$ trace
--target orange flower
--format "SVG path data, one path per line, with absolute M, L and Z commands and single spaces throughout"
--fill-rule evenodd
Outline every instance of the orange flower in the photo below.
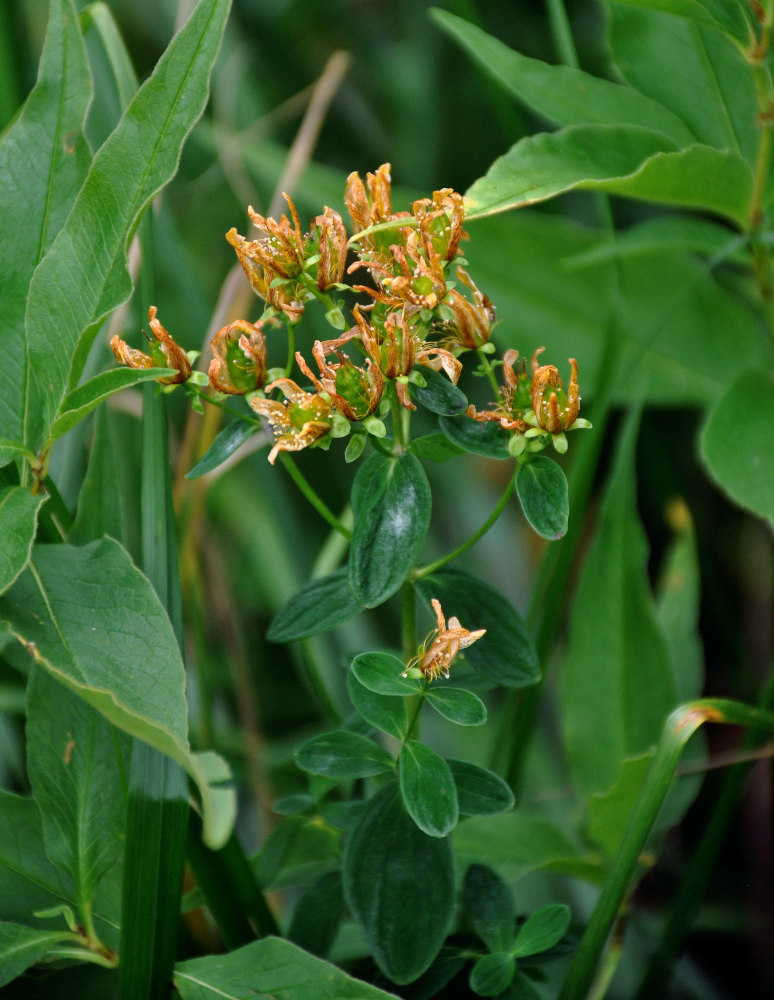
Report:
M 187 381 L 192 372 L 192 366 L 183 348 L 175 342 L 156 317 L 157 309 L 152 305 L 149 309 L 149 323 L 154 339 L 148 338 L 150 354 L 146 354 L 131 347 L 116 334 L 111 340 L 110 345 L 118 363 L 137 369 L 172 368 L 177 369 L 177 375 L 156 379 L 160 384 L 179 384 Z
M 348 176 L 344 200 L 352 220 L 355 234 L 380 222 L 386 221 L 392 217 L 390 163 L 383 163 L 374 174 L 369 172 L 366 176 L 367 191 L 358 173 L 354 172 Z
M 490 299 L 478 289 L 466 271 L 459 267 L 455 271 L 460 281 L 472 290 L 473 296 L 473 303 L 456 289 L 452 289 L 448 295 L 443 312 L 450 312 L 452 318 L 448 323 L 444 323 L 444 344 L 450 348 L 459 347 L 474 351 L 489 341 L 495 320 L 495 309 Z
M 466 410 L 467 416 L 478 421 L 498 421 L 504 429 L 523 434 L 530 427 L 523 417 L 530 404 L 530 380 L 526 373 L 526 360 L 519 361 L 519 352 L 510 348 L 503 354 L 503 372 L 505 384 L 499 389 L 499 399 L 490 410 L 477 411 L 472 404 Z
M 459 651 L 468 647 L 484 635 L 486 630 L 471 631 L 461 626 L 459 620 L 455 617 L 450 618 L 447 625 L 440 602 L 434 597 L 431 601 L 436 617 L 437 627 L 429 633 L 415 657 L 410 660 L 402 676 L 408 675 L 410 671 L 419 670 L 430 682 L 440 676 L 449 677 L 451 664 Z
M 456 257 L 461 239 L 467 239 L 467 234 L 463 231 L 464 203 L 462 196 L 449 187 L 433 192 L 433 198 L 415 201 L 412 206 L 414 215 L 417 220 L 422 243 L 429 257 L 431 251 L 438 254 L 447 261 L 452 260 Z
M 570 428 L 578 416 L 580 404 L 577 363 L 575 359 L 569 359 L 571 367 L 571 378 L 567 391 L 565 391 L 557 368 L 551 365 L 538 365 L 538 355 L 544 351 L 544 346 L 535 351 L 532 361 L 533 376 L 531 387 L 532 409 L 539 426 L 553 434 L 557 434 Z
M 209 344 L 214 356 L 209 366 L 208 375 L 210 383 L 216 391 L 231 394 L 244 394 L 262 386 L 266 376 L 266 345 L 262 322 L 252 324 L 245 320 L 237 320 L 218 330 Z
M 331 430 L 330 406 L 322 396 L 305 392 L 290 378 L 280 378 L 267 385 L 264 389 L 269 392 L 278 387 L 286 398 L 285 403 L 270 399 L 253 397 L 250 401 L 251 407 L 259 414 L 267 419 L 275 436 L 275 443 L 268 456 L 270 463 L 274 463 L 279 451 L 298 451 L 311 446 Z
M 324 342 L 316 341 L 313 347 L 313 353 L 321 374 L 320 379 L 313 373 L 300 353 L 295 353 L 298 365 L 320 392 L 326 392 L 330 395 L 333 406 L 350 421 L 360 421 L 375 411 L 381 399 L 383 390 L 383 376 L 378 366 L 370 356 L 363 367 L 355 366 L 348 357 L 339 353 L 338 348 L 353 338 L 357 330 L 353 329 L 337 339 Z M 328 363 L 325 355 L 336 352 L 339 363 Z
M 326 206 L 323 214 L 316 217 L 312 223 L 310 237 L 318 239 L 319 251 L 319 260 L 317 266 L 317 286 L 323 292 L 331 285 L 342 281 L 346 265 L 347 247 L 347 232 L 340 214 Z

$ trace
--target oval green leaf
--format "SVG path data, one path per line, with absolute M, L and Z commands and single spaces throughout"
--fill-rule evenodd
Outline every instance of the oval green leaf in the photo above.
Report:
M 459 814 L 456 786 L 448 764 L 444 759 L 428 746 L 418 741 L 408 741 L 401 749 L 398 762 L 400 789 L 404 804 L 410 816 L 422 831 L 432 837 L 444 837 L 456 826 Z
M 498 775 L 487 769 L 466 761 L 447 759 L 457 790 L 460 814 L 471 816 L 483 816 L 505 812 L 513 807 L 515 799 L 512 791 L 506 782 Z
M 498 423 L 477 421 L 463 415 L 455 417 L 440 417 L 438 422 L 441 430 L 454 445 L 466 452 L 494 459 L 512 459 L 507 446 L 507 436 Z
M 395 762 L 390 754 L 371 740 L 359 734 L 343 730 L 337 730 L 312 738 L 295 752 L 294 757 L 299 767 L 307 772 L 340 779 L 364 777 L 382 773 L 391 769 Z
M 569 514 L 569 502 L 568 485 L 564 472 L 556 462 L 546 456 L 540 455 L 520 466 L 517 472 L 515 485 L 517 494 L 526 519 L 530 525 L 540 536 L 549 540 L 555 540 L 566 534 Z
M 367 939 L 377 964 L 393 982 L 401 984 L 412 982 L 430 966 L 443 944 L 454 913 L 455 892 L 453 858 L 449 840 L 428 836 L 419 829 L 404 808 L 396 783 L 391 783 L 370 800 L 356 828 L 348 839 L 343 861 L 343 883 L 348 906 Z
M 456 616 L 464 627 L 471 630 L 486 629 L 486 634 L 464 652 L 465 657 L 474 667 L 499 684 L 512 687 L 524 687 L 537 682 L 541 678 L 536 650 L 520 615 L 498 590 L 487 583 L 461 570 L 446 568 L 415 580 L 415 587 L 429 607 L 433 597 L 439 600 L 447 617 Z
M 431 412 L 444 416 L 452 417 L 461 413 L 467 408 L 468 401 L 463 392 L 444 375 L 426 366 L 422 366 L 422 374 L 425 380 L 425 385 L 410 384 L 410 396 Z
M 412 567 L 429 527 L 431 507 L 431 492 L 427 478 L 418 460 L 408 453 L 393 459 L 376 453 L 358 472 L 353 489 L 354 524 L 348 563 L 350 589 L 355 598 L 368 607 L 378 606 L 400 587 Z M 362 480 L 367 480 L 368 490 Z
M 502 877 L 491 868 L 482 864 L 472 864 L 466 871 L 462 888 L 462 898 L 465 910 L 476 933 L 491 952 L 509 949 L 515 937 L 515 909 L 513 897 L 510 889 Z
M 376 693 L 361 683 L 353 671 L 347 673 L 347 689 L 353 705 L 358 713 L 368 724 L 381 731 L 402 740 L 408 734 L 408 715 L 405 700 Z
M 383 695 L 405 697 L 418 694 L 425 684 L 419 679 L 401 676 L 406 666 L 396 655 L 380 652 L 369 652 L 358 655 L 352 662 L 352 669 L 359 682 L 371 691 Z
M 525 957 L 549 950 L 563 938 L 566 933 L 570 923 L 571 915 L 569 907 L 564 904 L 550 904 L 530 915 L 519 930 L 512 953 L 517 957 Z
M 13 486 L 0 491 L 0 536 L 4 540 L 0 549 L 0 593 L 4 592 L 16 579 L 26 566 L 29 560 L 36 532 L 39 509 L 47 498 L 45 495 L 33 496 L 29 489 L 19 486 Z
M 477 695 L 470 691 L 458 688 L 432 687 L 426 693 L 427 700 L 437 712 L 445 718 L 459 725 L 468 726 L 477 726 L 483 724 L 487 718 L 487 711 L 485 705 Z
M 283 643 L 309 637 L 331 630 L 359 613 L 364 607 L 353 596 L 348 583 L 348 571 L 346 567 L 324 577 L 313 580 L 304 587 L 282 607 L 273 620 L 265 636 L 270 642 Z
M 198 478 L 214 470 L 229 458 L 252 436 L 260 429 L 256 423 L 238 418 L 233 420 L 219 432 L 206 452 L 186 475 L 185 479 L 193 479 Z
M 485 956 L 477 961 L 471 972 L 470 979 L 470 986 L 472 991 L 479 996 L 488 997 L 498 996 L 506 990 L 513 979 L 516 969 L 516 962 L 512 955 L 505 952 L 497 952 Z

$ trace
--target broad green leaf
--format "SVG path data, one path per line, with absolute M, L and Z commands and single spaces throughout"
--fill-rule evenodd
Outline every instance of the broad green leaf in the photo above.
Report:
M 464 450 L 455 445 L 443 432 L 433 432 L 411 440 L 410 452 L 420 459 L 438 462 L 442 462 L 464 453 Z
M 257 425 L 246 420 L 234 419 L 220 431 L 207 451 L 186 475 L 186 479 L 193 479 L 198 478 L 216 469 L 241 447 L 249 438 L 260 429 Z
M 466 871 L 462 888 L 462 898 L 466 913 L 475 931 L 490 951 L 507 950 L 513 941 L 515 932 L 515 907 L 511 890 L 499 874 L 484 864 L 472 864 Z
M 408 715 L 405 700 L 376 693 L 361 683 L 353 671 L 347 673 L 347 689 L 353 705 L 360 716 L 370 725 L 383 732 L 402 740 L 408 733 Z
M 251 861 L 256 880 L 262 889 L 279 889 L 303 885 L 338 867 L 340 859 L 339 836 L 335 831 L 315 817 L 290 816 L 278 823 L 270 833 L 261 850 Z
M 477 669 L 496 682 L 511 687 L 523 687 L 537 682 L 541 676 L 535 648 L 521 617 L 514 607 L 491 585 L 461 570 L 445 568 L 414 581 L 415 587 L 428 606 L 433 598 L 439 599 L 446 617 L 457 617 L 463 627 L 472 631 L 484 628 L 487 633 L 464 651 L 465 658 Z
M 393 757 L 385 750 L 369 739 L 356 733 L 344 730 L 339 730 L 315 736 L 296 751 L 294 757 L 299 767 L 308 772 L 334 778 L 349 778 L 364 777 L 382 773 L 391 770 L 395 764 Z
M 410 816 L 422 831 L 432 837 L 443 837 L 453 829 L 458 820 L 459 812 L 456 788 L 452 774 L 446 761 L 426 744 L 411 739 L 403 745 L 398 758 L 400 791 L 405 806 Z
M 657 11 L 691 20 L 699 24 L 713 28 L 725 33 L 746 49 L 750 42 L 750 30 L 753 23 L 744 16 L 744 6 L 735 0 L 683 0 L 616 0 L 616 3 Z
M 271 997 L 276 1000 L 389 1000 L 395 996 L 351 977 L 334 966 L 310 954 L 288 941 L 269 937 L 222 955 L 215 955 L 192 959 L 177 964 L 174 971 L 174 985 L 183 1000 L 255 1000 L 262 997 Z
M 631 817 L 644 781 L 654 756 L 653 751 L 639 756 L 626 758 L 621 762 L 620 771 L 614 784 L 603 792 L 593 794 L 588 800 L 588 836 L 602 847 L 608 860 L 615 858 L 624 833 Z
M 639 9 L 614 2 L 609 4 L 610 46 L 617 69 L 630 84 L 642 93 L 667 106 L 685 122 L 698 141 L 717 148 L 737 150 L 750 164 L 754 162 L 758 146 L 757 106 L 752 73 L 739 49 L 727 38 L 710 28 L 686 18 L 672 16 L 657 10 Z
M 456 385 L 452 384 L 446 376 L 426 366 L 422 366 L 422 372 L 425 382 L 424 386 L 410 384 L 410 393 L 413 398 L 431 412 L 445 416 L 454 416 L 464 411 L 468 404 L 467 399 L 464 394 Z
M 486 175 L 474 183 L 465 195 L 469 216 L 481 216 L 539 202 L 571 190 L 601 190 L 634 198 L 718 213 L 742 226 L 746 224 L 753 187 L 753 176 L 750 167 L 735 150 L 718 150 L 698 143 L 675 152 L 673 144 L 660 133 L 635 125 L 573 125 L 556 133 L 543 133 L 523 139 L 493 163 Z
M 98 374 L 69 393 L 61 403 L 60 412 L 49 429 L 49 439 L 54 440 L 62 436 L 102 402 L 115 393 L 150 380 L 174 374 L 175 369 L 142 369 L 116 368 Z
M 358 655 L 352 662 L 352 671 L 362 685 L 375 693 L 383 695 L 405 697 L 417 694 L 424 688 L 423 680 L 407 677 L 402 677 L 402 673 L 405 669 L 405 664 L 391 653 L 370 652 Z
M 516 811 L 500 815 L 468 819 L 458 825 L 451 837 L 459 864 L 484 863 L 494 868 L 510 883 L 537 869 L 563 870 L 574 867 L 581 860 L 577 851 L 562 830 L 548 820 Z
M 430 705 L 443 717 L 459 725 L 468 726 L 482 725 L 487 720 L 487 713 L 485 705 L 477 695 L 470 691 L 459 688 L 441 687 L 437 685 L 428 688 L 426 698 Z
M 507 783 L 498 775 L 478 765 L 466 761 L 447 759 L 457 790 L 460 814 L 471 816 L 483 816 L 505 812 L 514 806 L 514 795 Z
M 425 473 L 417 459 L 409 453 L 391 459 L 376 452 L 359 470 L 353 487 L 352 504 L 354 512 L 354 524 L 348 563 L 350 588 L 354 597 L 368 607 L 374 607 L 382 603 L 402 585 L 414 563 L 429 527 L 431 504 L 431 491 Z
M 48 910 L 62 904 L 75 905 L 72 883 L 66 873 L 56 868 L 47 857 L 44 846 L 42 822 L 39 810 L 35 801 L 0 789 L 0 920 L 12 921 L 29 918 L 33 912 Z
M 703 430 L 700 444 L 702 457 L 714 481 L 737 504 L 774 524 L 774 496 L 771 473 L 774 456 L 774 442 L 769 432 L 774 420 L 774 377 L 770 371 L 751 370 L 739 376 L 711 410 Z
M 513 956 L 505 952 L 496 952 L 487 955 L 477 961 L 471 971 L 469 982 L 471 990 L 477 995 L 487 997 L 494 997 L 502 995 L 508 988 L 513 979 L 516 969 L 516 962 Z
M 569 515 L 569 497 L 566 477 L 562 469 L 556 462 L 544 455 L 539 455 L 530 461 L 521 464 L 516 475 L 515 488 L 525 517 L 530 525 L 540 536 L 549 540 L 556 540 L 566 534 Z
M 79 548 L 64 544 L 35 547 L 29 567 L 0 600 L 0 619 L 24 645 L 35 661 L 120 728 L 166 753 L 186 770 L 199 787 L 204 807 L 205 836 L 209 845 L 217 846 L 227 838 L 223 800 L 233 801 L 233 794 L 225 784 L 229 771 L 215 754 L 192 754 L 188 744 L 183 665 L 171 625 L 153 589 L 117 541 L 105 539 Z
M 336 627 L 363 610 L 363 605 L 353 596 L 348 583 L 348 571 L 346 567 L 326 576 L 311 581 L 292 597 L 276 615 L 265 635 L 270 642 L 283 643 L 316 635 Z
M 66 218 L 87 172 L 91 154 L 83 133 L 83 121 L 91 96 L 91 81 L 73 0 L 51 0 L 48 26 L 37 81 L 20 114 L 0 140 L 0 174 L 3 178 L 0 250 L 0 342 L 3 346 L 3 363 L 0 378 L 0 436 L 32 446 L 39 442 L 37 404 L 29 396 L 30 377 L 24 319 L 29 285 L 34 272 Z M 62 304 L 52 288 L 52 308 L 59 310 Z M 51 336 L 56 336 L 57 321 Z
M 451 847 L 448 839 L 428 836 L 420 830 L 405 810 L 396 783 L 391 783 L 376 794 L 368 803 L 355 830 L 348 838 L 343 863 L 344 892 L 350 911 L 363 931 L 378 965 L 392 981 L 401 984 L 411 982 L 427 969 L 440 950 L 454 914 L 454 874 Z
M 683 122 L 664 105 L 641 94 L 634 89 L 604 80 L 570 67 L 548 64 L 525 56 L 511 49 L 479 28 L 446 11 L 431 9 L 432 19 L 471 56 L 477 64 L 508 92 L 543 118 L 558 126 L 581 124 L 635 124 L 662 132 L 680 145 L 690 144 L 696 140 Z
M 55 931 L 45 931 L 14 923 L 0 922 L 0 987 L 9 983 L 41 959 L 62 938 L 62 933 Z
M 323 958 L 328 954 L 338 932 L 343 912 L 343 892 L 340 872 L 330 872 L 320 877 L 305 891 L 296 904 L 288 933 L 289 940 L 313 954 Z
M 32 665 L 27 692 L 27 766 L 34 795 L 41 812 L 48 858 L 71 877 L 81 914 L 91 909 L 97 884 L 105 873 L 123 855 L 126 802 L 126 777 L 129 761 L 129 740 L 92 707 L 39 667 Z
M 563 904 L 550 904 L 531 914 L 520 928 L 517 935 L 513 951 L 514 957 L 524 957 L 537 954 L 549 950 L 563 938 L 569 926 L 571 915 L 569 907 Z
M 441 417 L 438 422 L 441 430 L 453 445 L 466 452 L 500 460 L 511 458 L 507 445 L 508 437 L 497 422 L 480 422 L 463 415 L 456 417 Z
M 150 79 L 141 87 L 113 133 L 99 150 L 66 223 L 36 272 L 30 288 L 26 319 L 31 373 L 28 409 L 39 413 L 42 425 L 31 430 L 26 441 L 37 446 L 55 417 L 65 394 L 78 383 L 91 344 L 103 318 L 128 299 L 133 287 L 126 265 L 129 242 L 145 207 L 175 173 L 185 139 L 204 108 L 208 94 L 210 72 L 215 61 L 230 4 L 228 0 L 201 0 L 188 21 L 166 49 Z
M 40 508 L 47 498 L 45 495 L 33 495 L 28 489 L 18 486 L 0 490 L 0 536 L 3 540 L 0 549 L 0 594 L 11 586 L 26 566 L 29 560 L 37 528 L 37 519 Z
M 103 2 L 92 2 L 81 13 L 81 24 L 85 38 L 92 28 L 96 31 L 110 67 L 113 81 L 121 107 L 126 108 L 137 89 L 138 83 L 132 62 L 110 8 Z
M 565 743 L 575 786 L 583 796 L 609 788 L 617 778 L 622 759 L 645 752 L 659 740 L 666 717 L 677 704 L 677 692 L 668 648 L 657 620 L 647 574 L 647 542 L 635 509 L 634 453 L 638 423 L 630 417 L 619 442 L 614 473 L 608 485 L 596 537 L 584 561 L 573 606 L 568 648 L 563 673 L 563 726 Z

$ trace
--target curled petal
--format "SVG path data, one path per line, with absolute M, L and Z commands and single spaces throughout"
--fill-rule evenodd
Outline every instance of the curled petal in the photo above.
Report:
M 266 375 L 266 345 L 263 330 L 265 323 L 252 324 L 245 320 L 237 320 L 218 330 L 210 342 L 213 358 L 209 367 L 208 376 L 212 387 L 218 391 L 230 394 L 242 394 L 260 387 L 264 383 Z
M 156 318 L 157 309 L 152 305 L 149 309 L 149 323 L 154 340 L 149 339 L 151 354 L 149 355 L 131 348 L 117 335 L 112 338 L 110 345 L 118 362 L 135 369 L 148 369 L 156 367 L 163 367 L 177 369 L 177 374 L 169 377 L 159 378 L 158 382 L 164 384 L 179 384 L 187 381 L 192 372 L 192 366 L 183 348 L 179 346 Z
M 330 432 L 331 427 L 330 418 L 330 406 L 322 396 L 306 392 L 290 379 L 280 378 L 266 386 L 266 392 L 278 388 L 286 398 L 285 404 L 276 400 L 252 397 L 249 403 L 255 412 L 267 419 L 275 436 L 275 442 L 269 454 L 269 460 L 273 465 L 279 451 L 298 451 L 310 446 Z
M 533 374 L 531 389 L 532 408 L 539 426 L 553 434 L 567 430 L 577 419 L 580 406 L 579 388 L 577 378 L 578 372 L 576 359 L 570 359 L 571 371 L 571 379 L 566 392 L 557 368 L 551 365 L 538 365 L 538 355 L 545 349 L 541 347 L 534 352 L 532 363 Z
M 440 676 L 449 677 L 451 664 L 459 651 L 468 647 L 484 635 L 486 629 L 471 631 L 461 626 L 459 620 L 452 615 L 447 625 L 440 602 L 434 597 L 431 602 L 436 616 L 436 628 L 429 634 L 415 657 L 407 665 L 405 673 L 415 667 L 430 680 L 436 679 Z

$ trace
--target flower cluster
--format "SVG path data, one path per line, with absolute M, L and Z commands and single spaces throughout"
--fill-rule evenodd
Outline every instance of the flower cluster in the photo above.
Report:
M 580 400 L 575 359 L 570 359 L 571 377 L 566 390 L 555 366 L 539 364 L 536 350 L 530 372 L 515 350 L 506 350 L 501 361 L 489 360 L 495 349 L 490 340 L 496 319 L 493 304 L 471 279 L 459 250 L 465 234 L 463 197 L 447 187 L 413 203 L 410 211 L 393 211 L 389 163 L 362 179 L 357 172 L 348 177 L 344 199 L 355 234 L 349 240 L 342 215 L 327 206 L 304 233 L 294 202 L 285 194 L 289 213 L 277 220 L 247 209 L 258 234 L 250 240 L 231 229 L 225 236 L 235 251 L 253 290 L 266 303 L 262 318 L 254 323 L 238 319 L 217 332 L 210 342 L 209 386 L 219 394 L 245 394 L 253 410 L 267 421 L 275 439 L 268 458 L 314 445 L 327 446 L 331 438 L 347 435 L 356 425 L 377 437 L 387 433 L 379 416 L 415 409 L 408 386 L 425 386 L 429 369 L 444 373 L 455 386 L 462 371 L 461 354 L 477 352 L 481 374 L 487 374 L 498 396 L 487 409 L 466 408 L 468 419 L 495 422 L 507 432 L 511 454 L 538 450 L 551 441 L 560 452 L 566 448 L 565 430 L 589 424 L 578 418 Z M 329 322 L 338 332 L 334 338 L 314 341 L 309 355 L 293 350 L 284 369 L 268 369 L 267 336 L 272 327 L 298 324 L 310 302 L 321 302 Z M 158 381 L 200 383 L 204 376 L 192 372 L 189 359 L 158 321 L 151 307 L 151 354 L 135 351 L 116 336 L 111 345 L 119 362 L 134 367 L 170 367 L 178 374 Z M 358 297 L 349 327 L 339 299 L 342 291 Z M 305 388 L 291 377 L 293 360 L 308 383 Z M 502 364 L 504 383 L 497 388 L 492 372 Z

